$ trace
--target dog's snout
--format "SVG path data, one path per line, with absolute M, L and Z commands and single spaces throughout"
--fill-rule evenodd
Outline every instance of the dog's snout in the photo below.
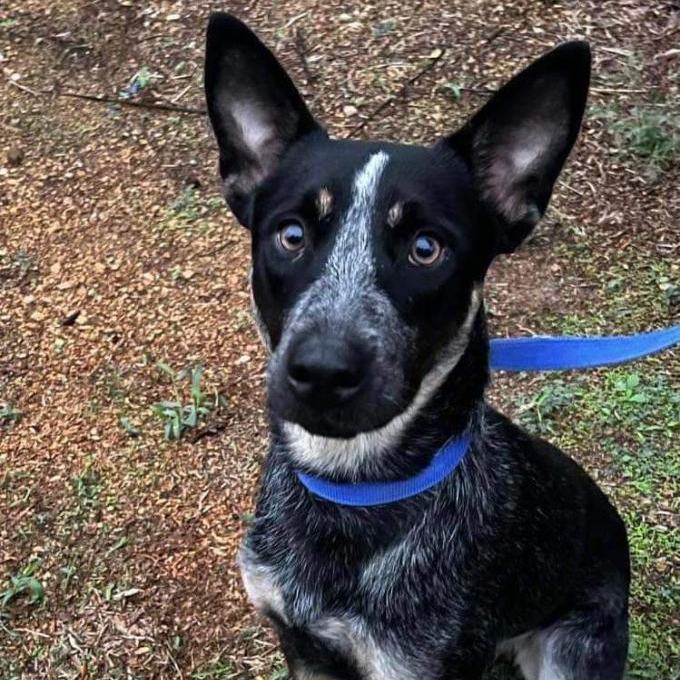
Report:
M 301 400 L 322 405 L 339 405 L 349 400 L 359 392 L 367 374 L 369 359 L 367 352 L 357 345 L 337 338 L 313 335 L 304 339 L 293 347 L 288 360 L 288 382 L 293 393 Z

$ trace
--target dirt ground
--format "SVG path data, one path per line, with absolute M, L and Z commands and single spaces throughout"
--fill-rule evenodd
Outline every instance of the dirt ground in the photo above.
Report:
M 233 559 L 249 517 L 266 442 L 262 351 L 249 318 L 247 235 L 227 213 L 218 194 L 214 144 L 202 111 L 202 32 L 211 9 L 228 9 L 248 21 L 282 58 L 317 114 L 335 135 L 428 141 L 456 128 L 512 71 L 565 38 L 586 37 L 594 46 L 594 74 L 588 121 L 539 233 L 521 252 L 496 264 L 487 291 L 493 334 L 633 332 L 678 323 L 678 4 L 670 1 L 460 0 L 441 2 L 240 1 L 236 2 L 99 0 L 6 0 L 0 4 L 0 678 L 287 678 L 272 638 L 246 604 Z M 629 526 L 634 566 L 631 678 L 680 678 L 677 501 L 680 360 L 676 351 L 634 365 L 580 375 L 497 377 L 490 398 L 530 428 L 545 435 L 583 463 L 616 502 Z M 192 404 L 208 411 L 176 441 L 165 439 L 164 427 L 179 407 Z M 193 394 L 181 368 L 202 365 Z M 156 408 L 161 399 L 181 404 Z

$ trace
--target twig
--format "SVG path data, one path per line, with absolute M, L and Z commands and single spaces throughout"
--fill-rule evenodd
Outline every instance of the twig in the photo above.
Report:
M 15 87 L 30 94 L 34 96 L 40 96 L 41 93 L 19 83 L 19 82 L 9 79 L 9 83 Z
M 206 437 L 210 437 L 218 435 L 223 432 L 228 424 L 226 420 L 222 420 L 211 424 L 203 428 L 198 431 L 187 436 L 187 440 L 192 444 L 194 444 Z
M 154 102 L 133 101 L 106 96 L 90 95 L 66 91 L 64 92 L 55 92 L 56 96 L 74 98 L 103 103 L 108 103 L 135 108 L 139 108 L 197 115 L 206 115 L 206 109 Z
M 283 30 L 286 30 L 305 17 L 309 14 L 308 9 L 290 19 L 283 27 Z
M 13 80 L 8 80 L 11 85 L 36 97 L 55 95 L 54 96 L 80 99 L 100 103 L 105 103 L 112 104 L 134 108 L 138 108 L 196 115 L 206 115 L 206 109 L 193 107 L 184 106 L 160 102 L 153 102 L 133 101 L 107 96 L 84 94 L 69 91 L 35 90 L 28 87 Z
M 190 83 L 179 93 L 170 100 L 171 104 L 173 105 L 177 105 L 176 102 L 177 102 L 190 90 L 193 85 L 194 84 Z
M 629 89 L 627 88 L 605 88 L 591 87 L 590 90 L 591 92 L 599 94 L 638 94 L 650 92 L 650 88 Z
M 446 53 L 445 50 L 441 50 L 427 62 L 419 71 L 404 82 L 397 92 L 391 95 L 368 114 L 362 121 L 350 130 L 349 135 L 353 135 L 365 128 L 372 120 L 395 101 L 406 93 L 408 89 L 412 85 L 435 66 L 443 57 Z
M 357 125 L 351 129 L 349 134 L 353 135 L 362 130 L 372 120 L 396 100 L 407 92 L 408 88 L 426 73 L 430 70 L 443 58 L 446 53 L 446 49 L 441 49 L 440 53 L 403 84 L 397 92 L 389 97 L 379 105 L 365 118 Z M 485 41 L 487 47 L 506 31 L 506 26 L 500 26 L 490 32 Z

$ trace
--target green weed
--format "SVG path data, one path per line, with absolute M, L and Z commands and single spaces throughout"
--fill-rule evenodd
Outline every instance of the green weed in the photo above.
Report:
M 136 438 L 141 435 L 141 431 L 136 426 L 132 424 L 129 418 L 125 416 L 119 416 L 119 423 L 123 430 L 131 437 Z
M 594 107 L 592 112 L 595 117 L 604 120 L 609 131 L 624 154 L 632 154 L 646 161 L 652 170 L 664 169 L 680 159 L 680 133 L 677 123 L 677 117 L 670 106 L 668 112 L 661 108 L 638 106 L 625 113 L 613 107 Z
M 100 474 L 88 464 L 83 473 L 73 478 L 72 482 L 74 490 L 79 500 L 81 507 L 87 509 L 92 509 L 98 505 L 98 501 L 103 488 Z
M 148 87 L 162 78 L 160 74 L 152 71 L 148 67 L 144 66 L 133 75 L 125 89 L 124 89 L 119 92 L 119 96 L 123 99 L 128 99 L 138 94 Z
M 216 392 L 211 401 L 201 388 L 203 368 L 199 366 L 189 367 L 177 372 L 164 362 L 157 362 L 157 367 L 165 374 L 171 378 L 174 392 L 174 400 L 168 400 L 155 403 L 152 407 L 152 413 L 164 422 L 164 433 L 166 440 L 179 440 L 187 429 L 196 427 L 211 411 L 219 406 L 219 396 Z M 189 398 L 188 402 L 182 395 L 181 390 L 182 382 L 188 379 L 190 386 Z
M 10 582 L 8 587 L 4 591 L 0 592 L 0 609 L 6 609 L 11 602 L 22 596 L 27 596 L 29 604 L 34 605 L 42 603 L 45 595 L 44 587 L 35 575 L 38 571 L 41 565 L 41 560 L 33 560 L 17 574 L 10 576 Z
M 442 90 L 446 93 L 450 95 L 456 101 L 460 99 L 463 93 L 464 85 L 462 82 L 455 82 L 451 81 L 446 83 L 442 86 Z
M 580 385 L 563 381 L 558 379 L 551 382 L 539 391 L 536 397 L 520 409 L 519 421 L 528 430 L 540 435 L 554 433 L 557 426 L 557 420 L 563 411 L 570 406 L 573 402 L 582 392 Z
M 196 224 L 200 222 L 199 228 L 205 229 L 209 226 L 203 221 L 214 213 L 222 210 L 224 205 L 222 197 L 218 196 L 212 196 L 205 199 L 194 185 L 188 185 L 182 189 L 178 196 L 171 202 L 162 221 L 161 225 L 166 228 L 186 228 L 191 227 L 196 228 Z
M 235 670 L 231 662 L 224 659 L 220 656 L 207 664 L 205 667 L 194 672 L 191 677 L 195 680 L 232 680 L 240 675 Z
M 170 211 L 174 217 L 184 222 L 194 222 L 201 216 L 201 212 L 199 204 L 197 191 L 194 187 L 188 186 L 183 189 L 180 194 L 170 205 Z
M 16 410 L 10 403 L 0 403 L 0 426 L 4 425 L 9 427 L 17 424 L 20 420 L 22 415 L 20 411 Z

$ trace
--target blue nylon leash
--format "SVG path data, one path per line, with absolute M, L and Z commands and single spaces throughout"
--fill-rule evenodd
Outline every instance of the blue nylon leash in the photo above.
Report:
M 499 339 L 492 339 L 490 345 L 490 368 L 494 370 L 515 371 L 546 371 L 590 368 L 632 361 L 658 352 L 680 343 L 680 324 L 666 329 L 628 336 L 572 337 L 534 337 Z M 365 507 L 381 505 L 406 499 L 429 489 L 441 482 L 453 472 L 468 451 L 470 444 L 469 435 L 464 435 L 448 442 L 435 454 L 430 464 L 414 477 L 403 480 L 383 482 L 337 483 L 297 471 L 300 482 L 313 494 L 327 501 L 346 506 Z
M 565 336 L 557 337 L 533 337 L 498 339 L 492 339 L 490 345 L 490 368 L 494 370 L 515 371 L 542 371 L 583 369 L 628 362 L 656 353 L 680 343 L 680 325 L 661 330 L 633 335 L 586 337 Z

